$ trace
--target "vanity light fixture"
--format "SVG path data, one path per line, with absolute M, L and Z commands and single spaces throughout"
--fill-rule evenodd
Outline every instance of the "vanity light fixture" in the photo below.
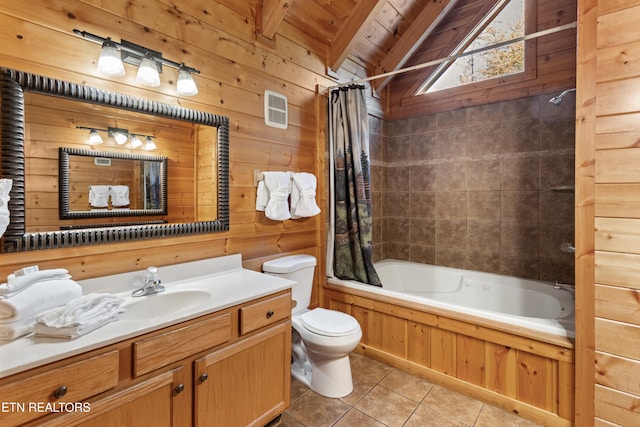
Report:
M 143 143 L 139 137 L 135 134 L 131 134 L 130 143 L 133 149 L 134 148 L 138 148 L 143 145 Z
M 154 137 L 150 136 L 146 136 L 146 141 L 143 147 L 143 149 L 148 151 L 157 149 L 157 147 L 154 141 L 153 140 Z
M 105 38 L 84 31 L 73 29 L 74 33 L 88 40 L 103 45 L 98 62 L 98 72 L 110 77 L 118 77 L 125 74 L 123 62 L 131 64 L 139 67 L 135 82 L 145 86 L 156 87 L 160 86 L 160 76 L 163 65 L 177 69 L 178 73 L 176 88 L 178 96 L 192 96 L 198 93 L 197 87 L 192 75 L 201 73 L 197 69 L 187 66 L 183 63 L 175 62 L 162 57 L 162 53 L 147 48 L 124 40 L 119 43 L 114 41 L 109 37 Z
M 155 150 L 157 147 L 153 140 L 156 136 L 129 133 L 128 129 L 125 129 L 110 127 L 106 129 L 94 128 L 82 126 L 76 126 L 76 128 L 81 129 L 89 130 L 89 134 L 88 145 L 97 145 L 103 143 L 103 140 L 99 132 L 104 132 L 111 138 L 113 138 L 118 145 L 123 145 L 129 142 L 132 148 L 136 149 L 141 147 L 145 150 Z M 143 143 L 141 138 L 145 138 L 146 143 Z
M 113 128 L 109 127 L 108 130 L 108 135 L 114 139 L 118 145 L 122 145 L 126 143 L 129 139 L 129 135 L 128 130 L 124 129 L 117 128 Z

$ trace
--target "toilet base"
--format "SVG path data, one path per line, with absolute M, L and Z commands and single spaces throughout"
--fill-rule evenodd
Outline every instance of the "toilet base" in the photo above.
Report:
M 349 395 L 353 390 L 353 386 L 349 355 L 344 356 L 336 359 L 313 361 L 310 362 L 311 370 L 305 369 L 301 369 L 300 366 L 294 363 L 291 368 L 291 372 L 292 376 L 312 390 L 326 397 L 335 398 L 339 398 Z

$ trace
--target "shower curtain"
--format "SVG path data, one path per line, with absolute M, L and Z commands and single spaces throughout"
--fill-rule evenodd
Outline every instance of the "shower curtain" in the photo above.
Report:
M 377 286 L 382 286 L 373 265 L 372 242 L 372 208 L 370 184 L 368 115 L 367 113 L 364 86 L 350 86 L 333 90 L 330 95 L 329 106 L 330 187 L 331 195 L 330 229 L 327 250 L 327 272 L 330 277 L 355 280 Z

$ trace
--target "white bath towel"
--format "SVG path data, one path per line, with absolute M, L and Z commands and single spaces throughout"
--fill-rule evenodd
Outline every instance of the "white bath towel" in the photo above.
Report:
M 109 193 L 111 200 L 112 207 L 117 208 L 123 208 L 128 207 L 130 203 L 129 194 L 129 187 L 126 185 L 113 185 L 109 187 Z
M 292 178 L 293 182 L 291 193 L 291 218 L 295 219 L 305 217 L 311 217 L 320 213 L 320 209 L 317 204 L 315 199 L 317 182 L 316 177 L 310 173 L 303 172 L 301 173 L 294 173 Z
M 7 323 L 31 317 L 48 309 L 66 304 L 70 301 L 82 295 L 82 288 L 74 281 L 70 279 L 52 279 L 34 283 L 14 296 L 0 299 L 0 323 Z
M 21 276 L 17 276 L 14 274 L 9 274 L 7 277 L 7 282 L 0 285 L 0 297 L 11 297 L 36 282 L 48 280 L 67 279 L 71 277 L 68 273 L 68 270 L 60 268 L 61 269 L 50 269 L 37 271 Z
M 269 200 L 269 192 L 265 185 L 264 180 L 260 180 L 257 185 L 256 202 L 256 211 L 265 211 L 267 204 Z
M 66 305 L 53 308 L 41 313 L 37 317 L 37 322 L 50 327 L 72 327 L 102 322 L 113 315 L 121 312 L 120 306 L 124 301 L 122 298 L 108 293 L 94 293 L 81 296 L 70 301 Z
M 108 207 L 109 191 L 109 185 L 93 185 L 89 187 L 89 203 L 91 208 L 103 208 L 103 209 Z
M 0 324 L 0 341 L 7 341 L 16 339 L 33 332 L 36 321 L 34 316 L 32 316 L 27 318 L 13 322 L 4 324 Z
M 291 176 L 289 172 L 263 172 L 264 178 L 264 183 L 268 191 L 269 199 L 265 208 L 265 215 L 270 219 L 279 221 L 289 219 L 291 218 L 289 209 L 288 200 L 291 189 Z
M 97 329 L 107 324 L 119 320 L 119 313 L 115 313 L 110 316 L 98 321 L 82 325 L 66 327 L 51 327 L 41 323 L 36 323 L 33 330 L 36 335 L 50 337 L 72 339 L 84 335 Z M 120 309 L 122 313 L 126 310 Z

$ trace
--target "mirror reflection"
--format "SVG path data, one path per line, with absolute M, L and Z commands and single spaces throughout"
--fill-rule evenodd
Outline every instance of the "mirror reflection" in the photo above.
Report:
M 166 157 L 91 151 L 63 147 L 59 149 L 60 219 L 87 217 L 95 217 L 140 215 L 167 215 L 166 197 L 167 161 Z
M 228 170 L 229 121 L 227 117 L 112 92 L 6 68 L 0 68 L 0 87 L 2 107 L 0 126 L 0 175 L 13 183 L 9 205 L 11 221 L 2 239 L 1 251 L 10 252 L 185 235 L 229 230 Z M 124 130 L 125 138 L 117 139 L 112 129 Z M 105 132 L 97 143 L 94 128 Z M 154 143 L 140 145 L 138 137 Z

